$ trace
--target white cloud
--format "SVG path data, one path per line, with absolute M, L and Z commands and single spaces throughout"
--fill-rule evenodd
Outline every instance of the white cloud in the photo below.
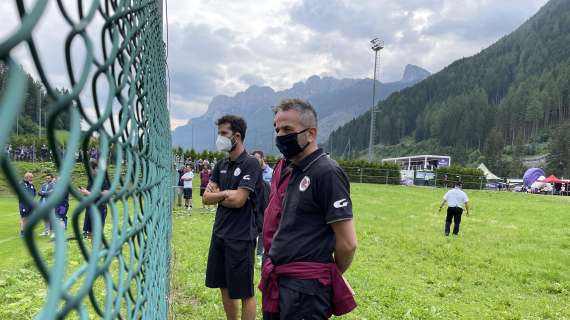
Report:
M 170 101 L 171 123 L 173 129 L 177 126 L 186 124 L 192 118 L 198 117 L 202 114 L 207 111 L 209 101 L 208 99 L 202 100 L 186 100 L 183 96 L 173 93 L 175 94 L 171 94 Z
M 458 58 L 472 55 L 513 30 L 541 7 L 548 0 L 393 0 L 377 1 L 355 0 L 277 0 L 267 1 L 249 0 L 233 1 L 211 0 L 168 0 L 169 42 L 169 62 L 171 81 L 171 123 L 174 128 L 205 112 L 211 97 L 220 94 L 232 95 L 252 85 L 268 85 L 278 90 L 288 88 L 294 83 L 315 74 L 347 78 L 372 77 L 373 56 L 368 41 L 374 37 L 382 37 L 387 45 L 381 54 L 380 81 L 398 81 L 407 63 L 416 64 L 433 72 L 437 72 Z M 51 81 L 60 86 L 68 85 L 63 54 L 63 40 L 69 29 L 57 12 L 55 1 L 50 1 L 48 14 L 42 19 L 35 36 L 38 41 Z M 18 23 L 14 4 L 10 1 L 0 1 L 0 38 L 5 38 Z M 25 48 L 20 46 L 16 53 L 24 66 L 34 72 Z M 75 53 L 80 62 L 81 49 Z M 99 46 L 97 37 L 94 44 Z

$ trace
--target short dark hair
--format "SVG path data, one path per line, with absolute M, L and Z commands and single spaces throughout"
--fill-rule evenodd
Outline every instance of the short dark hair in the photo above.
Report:
M 246 140 L 245 139 L 247 127 L 246 121 L 241 117 L 233 115 L 224 115 L 215 122 L 216 126 L 218 126 L 224 124 L 228 124 L 230 125 L 230 129 L 235 133 L 240 133 L 242 141 Z
M 274 115 L 280 111 L 297 110 L 300 114 L 300 120 L 302 124 L 306 127 L 317 127 L 318 121 L 317 113 L 314 108 L 309 102 L 299 99 L 285 99 L 280 102 L 277 106 L 273 107 L 273 111 Z
M 48 176 L 52 178 L 54 178 L 54 176 L 51 172 L 47 172 L 49 173 L 46 173 L 46 177 L 48 177 Z
M 252 152 L 252 155 L 259 154 L 262 159 L 266 158 L 264 156 L 264 155 L 263 151 L 259 150 L 256 150 Z

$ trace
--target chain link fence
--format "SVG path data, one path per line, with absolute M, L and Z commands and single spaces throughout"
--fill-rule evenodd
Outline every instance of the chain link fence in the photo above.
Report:
M 168 307 L 171 217 L 171 140 L 167 102 L 165 47 L 162 39 L 162 0 L 97 0 L 57 1 L 37 0 L 25 3 L 21 0 L 13 0 L 19 15 L 19 24 L 0 44 L 0 60 L 8 69 L 7 86 L 0 97 L 0 150 L 4 150 L 26 97 L 27 78 L 21 65 L 33 65 L 51 101 L 49 106 L 46 126 L 48 145 L 57 168 L 58 181 L 52 194 L 41 204 L 25 192 L 20 184 L 22 177 L 17 174 L 5 151 L 0 154 L 1 168 L 11 187 L 22 201 L 32 208 L 23 235 L 25 244 L 48 289 L 44 304 L 37 319 L 61 319 L 73 315 L 83 319 L 101 318 L 110 319 L 168 319 Z M 64 34 L 62 42 L 63 55 L 56 58 L 64 60 L 70 87 L 66 95 L 60 94 L 49 80 L 46 67 L 51 61 L 42 60 L 39 48 L 33 37 L 39 22 L 46 14 L 48 3 L 56 4 L 57 14 L 66 22 L 67 30 L 52 30 Z M 33 229 L 44 219 L 49 219 L 54 227 L 53 257 L 47 257 L 34 238 Z M 66 232 L 51 212 L 68 195 L 78 205 L 68 213 L 74 240 L 66 239 Z M 80 193 L 72 175 L 77 152 L 82 153 L 83 168 L 92 182 L 89 196 Z M 57 141 L 54 122 L 65 113 L 71 117 L 69 137 L 64 147 Z M 80 224 L 86 214 L 90 216 L 93 226 L 92 239 L 83 239 Z M 90 167 L 88 150 L 94 140 L 100 153 L 96 170 Z M 32 63 L 24 64 L 15 53 L 17 47 L 26 47 Z M 82 259 L 79 263 L 71 263 L 69 253 L 72 246 L 77 246 Z M 86 50 L 79 62 L 74 60 L 78 43 Z M 102 221 L 101 208 L 108 208 L 107 225 Z M 109 192 L 101 192 L 106 177 L 110 181 Z
M 387 184 L 397 185 L 401 184 L 401 176 L 399 170 L 394 170 L 375 168 L 353 167 L 343 167 L 348 177 L 350 182 L 357 183 Z
M 455 182 L 461 181 L 464 189 L 477 189 L 481 190 L 490 189 L 496 189 L 496 186 L 488 183 L 484 176 L 480 175 L 476 175 L 444 173 L 440 173 L 436 171 L 422 170 L 399 170 L 383 168 L 346 166 L 341 163 L 340 165 L 346 173 L 351 183 L 363 183 L 393 185 L 407 185 L 426 186 L 444 188 L 449 188 L 453 187 Z M 271 161 L 267 163 L 274 168 L 275 162 Z
M 464 189 L 477 189 L 482 190 L 491 188 L 491 184 L 488 184 L 484 176 L 480 176 L 460 174 L 441 174 L 436 171 L 418 170 L 395 170 L 379 168 L 353 167 L 348 167 L 342 166 L 349 178 L 350 182 L 355 183 L 389 184 L 392 185 L 408 185 L 425 186 L 445 188 L 453 187 L 455 182 L 462 182 Z

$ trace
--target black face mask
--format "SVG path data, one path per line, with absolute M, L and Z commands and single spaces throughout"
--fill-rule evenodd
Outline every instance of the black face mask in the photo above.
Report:
M 306 149 L 309 144 L 308 141 L 304 146 L 300 146 L 297 139 L 298 135 L 310 129 L 308 128 L 299 132 L 292 133 L 285 135 L 276 137 L 276 146 L 286 159 L 291 159 Z

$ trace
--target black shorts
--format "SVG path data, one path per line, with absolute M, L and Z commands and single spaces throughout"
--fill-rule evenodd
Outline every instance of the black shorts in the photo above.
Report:
M 206 274 L 206 286 L 210 288 L 228 288 L 230 299 L 246 299 L 254 296 L 254 287 L 253 283 L 254 271 L 254 259 L 255 241 L 251 240 L 227 240 L 212 235 L 208 258 Z
M 200 191 L 200 195 L 202 198 L 205 192 L 205 188 L 201 188 Z
M 185 200 L 186 199 L 192 199 L 192 188 L 185 188 L 183 190 Z
M 302 319 L 329 319 L 332 309 L 332 287 L 328 286 L 324 286 L 317 280 L 301 280 L 297 279 L 281 278 L 279 281 L 279 313 L 270 313 L 264 312 L 263 317 L 264 320 Z

